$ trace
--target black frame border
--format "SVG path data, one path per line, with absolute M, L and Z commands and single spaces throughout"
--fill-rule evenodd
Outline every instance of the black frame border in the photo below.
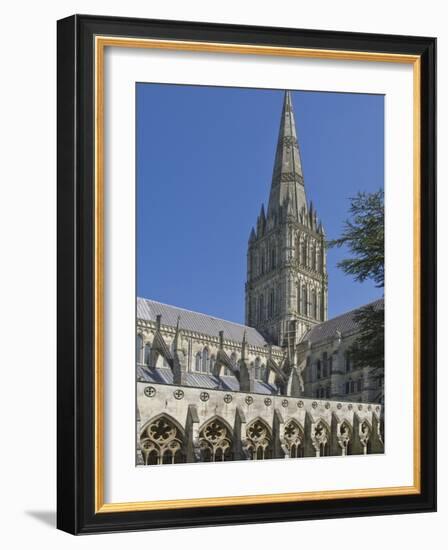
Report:
M 57 338 L 57 440 L 57 528 L 75 534 L 239 524 L 436 511 L 436 38 L 281 28 L 277 28 L 81 15 L 74 15 L 57 22 L 57 95 L 57 186 L 58 277 L 57 300 L 58 333 Z M 103 512 L 94 514 L 94 422 L 95 412 L 94 395 L 94 151 L 95 139 L 94 116 L 94 39 L 95 35 L 211 42 L 417 55 L 421 58 L 421 380 L 421 494 L 313 501 L 238 505 L 128 512 Z

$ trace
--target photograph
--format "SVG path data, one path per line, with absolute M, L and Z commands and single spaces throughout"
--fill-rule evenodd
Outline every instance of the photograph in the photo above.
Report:
M 245 24 L 75 14 L 58 20 L 57 27 L 57 496 L 57 528 L 75 534 L 284 522 L 426 512 L 436 510 L 436 85 L 436 38 L 422 35 L 392 34 L 380 24 L 369 33 L 298 26 L 260 26 L 249 16 Z
M 136 467 L 189 463 L 358 456 L 385 453 L 384 276 L 384 95 L 374 94 L 184 85 L 137 82 L 135 91 L 136 255 Z

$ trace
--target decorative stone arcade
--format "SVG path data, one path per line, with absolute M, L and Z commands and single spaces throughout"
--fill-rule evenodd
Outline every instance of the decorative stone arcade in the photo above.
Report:
M 237 460 L 256 460 L 274 458 L 289 458 L 356 455 L 383 453 L 383 444 L 380 432 L 381 405 L 375 404 L 358 404 L 246 393 L 173 386 L 175 385 L 137 383 L 137 398 L 139 407 L 137 464 L 141 465 L 189 462 L 201 462 Z

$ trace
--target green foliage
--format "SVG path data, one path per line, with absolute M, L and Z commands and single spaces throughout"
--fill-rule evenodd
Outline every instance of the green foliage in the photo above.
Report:
M 349 211 L 351 218 L 345 221 L 342 236 L 327 243 L 329 247 L 338 247 L 347 246 L 353 257 L 342 260 L 337 265 L 347 274 L 354 276 L 355 280 L 361 282 L 367 279 L 373 280 L 378 288 L 384 286 L 384 192 L 380 190 L 374 193 L 360 193 L 352 199 Z
M 356 367 L 361 367 L 369 366 L 376 370 L 384 368 L 384 308 L 382 304 L 380 305 L 369 304 L 356 311 L 354 317 L 356 322 L 360 329 L 360 333 L 350 349 L 350 354 Z
M 384 287 L 384 192 L 380 190 L 374 193 L 360 193 L 352 199 L 349 211 L 351 217 L 345 221 L 341 238 L 327 242 L 329 247 L 339 247 L 346 246 L 351 253 L 351 257 L 344 259 L 337 264 L 346 274 L 353 276 L 355 280 L 361 282 L 367 279 L 373 280 L 378 288 Z M 355 366 L 360 367 L 368 366 L 380 372 L 384 369 L 384 307 L 370 304 L 359 309 L 355 314 L 355 319 L 360 329 L 359 335 L 350 348 L 350 354 Z

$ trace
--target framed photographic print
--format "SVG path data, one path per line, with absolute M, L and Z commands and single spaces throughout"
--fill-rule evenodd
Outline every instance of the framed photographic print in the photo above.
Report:
M 58 527 L 72 534 L 431 511 L 435 511 L 435 345 L 436 323 L 435 146 L 435 39 L 76 15 L 58 22 Z

